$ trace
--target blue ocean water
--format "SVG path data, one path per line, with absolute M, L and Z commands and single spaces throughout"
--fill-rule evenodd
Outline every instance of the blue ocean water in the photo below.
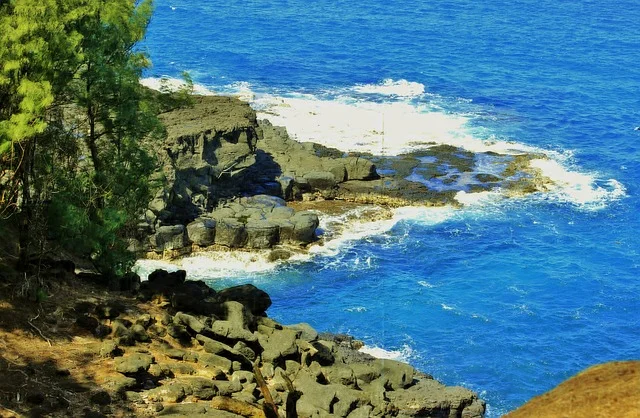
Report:
M 608 360 L 640 359 L 640 198 L 640 119 L 640 3 L 631 0 L 603 1 L 497 0 L 369 1 L 319 0 L 195 2 L 184 0 L 156 0 L 156 10 L 144 45 L 154 65 L 147 75 L 176 77 L 187 70 L 196 82 L 219 92 L 249 92 L 259 108 L 261 96 L 304 99 L 300 112 L 348 103 L 352 110 L 374 105 L 409 106 L 422 116 L 430 112 L 443 121 L 462 121 L 458 133 L 430 126 L 410 130 L 412 136 L 428 131 L 464 141 L 511 143 L 551 153 L 566 171 L 560 173 L 571 185 L 568 190 L 537 194 L 524 199 L 497 199 L 436 216 L 426 211 L 407 216 L 380 232 L 358 235 L 310 259 L 262 271 L 229 273 L 226 278 L 211 280 L 213 288 L 250 281 L 269 292 L 274 302 L 268 314 L 284 323 L 309 322 L 319 330 L 350 333 L 371 346 L 398 353 L 409 362 L 447 384 L 463 385 L 479 392 L 488 403 L 488 417 L 500 416 L 586 367 Z M 306 126 L 296 126 L 292 115 L 279 120 L 303 138 Z M 306 127 L 327 136 L 349 137 L 348 131 L 334 134 L 330 127 Z M 206 266 L 197 273 L 207 278 Z

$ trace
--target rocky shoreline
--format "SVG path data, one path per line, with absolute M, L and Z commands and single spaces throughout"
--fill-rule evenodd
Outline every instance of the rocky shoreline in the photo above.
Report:
M 427 416 L 458 417 L 482 417 L 486 406 L 472 391 L 459 387 L 447 387 L 408 365 L 393 360 L 377 359 L 358 350 L 363 344 L 349 336 L 320 334 L 306 324 L 282 326 L 265 315 L 272 301 L 267 294 L 251 285 L 242 285 L 216 292 L 201 281 L 187 281 L 185 271 L 169 272 L 156 269 L 141 286 L 134 277 L 127 283 L 137 291 L 137 299 L 150 305 L 152 309 L 135 313 L 120 303 L 79 301 L 75 307 L 77 325 L 102 338 L 102 342 L 95 345 L 105 371 L 96 377 L 105 391 L 95 393 L 91 398 L 103 414 L 109 412 L 112 398 L 127 401 L 134 416 L 291 417 L 363 417 L 386 416 L 408 417 Z
M 285 259 L 317 241 L 318 210 L 331 212 L 345 205 L 379 205 L 384 208 L 414 205 L 429 206 L 460 206 L 455 196 L 460 192 L 488 191 L 500 188 L 514 195 L 546 190 L 551 181 L 527 165 L 531 160 L 546 157 L 534 154 L 505 155 L 493 153 L 474 153 L 446 145 L 433 145 L 422 151 L 394 157 L 348 154 L 312 143 L 300 143 L 290 138 L 285 129 L 259 120 L 247 103 L 231 97 L 197 96 L 193 108 L 175 110 L 160 116 L 167 129 L 167 138 L 159 156 L 163 164 L 158 176 L 167 184 L 156 195 L 138 226 L 138 234 L 129 247 L 145 258 L 177 258 L 195 251 L 218 249 L 251 251 L 270 249 L 270 260 Z M 198 414 L 221 416 L 222 409 L 232 416 L 268 416 L 273 408 L 282 416 L 321 417 L 414 416 L 483 417 L 485 403 L 468 389 L 447 387 L 407 365 L 390 360 L 376 359 L 358 351 L 360 343 L 351 337 L 320 335 L 308 325 L 284 326 L 268 318 L 265 312 L 271 302 L 267 294 L 248 285 L 216 292 L 200 281 L 185 281 L 185 272 L 155 271 L 140 287 L 140 298 L 163 308 L 159 317 L 108 318 L 111 335 L 104 342 L 100 353 L 114 361 L 115 372 L 105 383 L 113 396 L 121 396 L 137 405 L 136 414 L 191 416 Z M 389 215 L 372 211 L 372 218 Z
M 289 137 L 285 128 L 274 126 L 265 120 L 258 121 L 255 112 L 247 103 L 235 98 L 220 96 L 195 96 L 193 107 L 176 110 L 160 115 L 168 133 L 163 148 L 155 151 L 163 165 L 156 175 L 165 185 L 150 203 L 138 226 L 138 232 L 129 247 L 143 258 L 173 258 L 211 247 L 239 249 L 279 249 L 281 255 L 289 251 L 300 251 L 317 239 L 318 216 L 314 211 L 295 211 L 287 202 L 331 201 L 394 207 L 415 205 L 428 206 L 460 206 L 455 196 L 460 192 L 476 192 L 500 189 L 507 197 L 547 190 L 553 182 L 528 164 L 533 160 L 547 157 L 539 154 L 500 154 L 492 152 L 475 153 L 447 145 L 430 144 L 423 150 L 404 155 L 387 157 L 345 153 L 313 143 L 300 143 Z

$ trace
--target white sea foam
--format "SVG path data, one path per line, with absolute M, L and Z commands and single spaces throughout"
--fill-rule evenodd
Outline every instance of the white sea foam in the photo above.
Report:
M 397 155 L 421 149 L 434 144 L 447 144 L 459 147 L 475 152 L 485 152 L 490 151 L 511 154 L 517 154 L 533 150 L 533 148 L 518 144 L 502 141 L 486 141 L 475 136 L 467 127 L 470 117 L 465 115 L 449 113 L 438 109 L 427 103 L 418 104 L 407 100 L 399 100 L 376 102 L 347 96 L 325 99 L 306 94 L 287 97 L 268 95 L 257 95 L 254 104 L 260 119 L 267 119 L 275 125 L 285 126 L 292 137 L 303 142 L 314 142 L 349 152 L 367 152 L 378 155 Z
M 535 159 L 530 162 L 530 167 L 540 170 L 543 176 L 550 178 L 553 182 L 548 197 L 559 201 L 569 202 L 588 209 L 597 209 L 602 208 L 610 201 L 619 199 L 626 196 L 626 188 L 621 183 L 614 179 L 609 179 L 603 182 L 598 180 L 595 174 L 589 173 L 583 173 L 568 169 L 560 161 L 553 159 Z
M 387 232 L 402 220 L 410 220 L 424 224 L 431 225 L 440 223 L 448 219 L 455 214 L 456 210 L 450 207 L 403 207 L 392 210 L 390 217 L 379 220 L 373 220 L 366 214 L 376 210 L 375 208 L 367 207 L 352 210 L 340 215 L 328 215 L 320 214 L 320 228 L 326 231 L 323 245 L 313 246 L 309 249 L 310 254 L 314 255 L 335 256 L 351 243 L 370 237 L 382 235 Z M 364 264 L 368 267 L 372 266 L 371 260 L 369 257 Z
M 360 349 L 360 351 L 368 354 L 380 359 L 384 359 L 395 360 L 404 362 L 408 362 L 414 354 L 414 350 L 409 346 L 405 344 L 402 349 L 398 350 L 387 350 L 383 348 L 375 346 L 368 346 L 366 345 Z
M 422 83 L 412 82 L 402 79 L 400 80 L 386 79 L 381 82 L 382 83 L 358 85 L 353 88 L 353 91 L 365 94 L 377 94 L 390 96 L 407 97 L 414 97 L 419 96 L 425 93 L 425 87 Z
M 396 155 L 424 148 L 434 143 L 451 145 L 475 152 L 493 152 L 509 155 L 528 153 L 542 153 L 550 158 L 531 160 L 530 167 L 538 169 L 555 184 L 542 198 L 568 202 L 590 209 L 597 209 L 605 206 L 610 201 L 626 196 L 625 187 L 614 179 L 600 181 L 596 175 L 568 169 L 568 155 L 499 139 L 485 133 L 478 137 L 481 128 L 470 128 L 469 123 L 475 115 L 447 112 L 430 100 L 423 84 L 406 80 L 385 79 L 381 83 L 358 85 L 319 95 L 296 93 L 284 95 L 255 92 L 248 82 L 236 82 L 219 88 L 216 92 L 201 84 L 194 84 L 196 94 L 229 94 L 250 102 L 257 112 L 259 118 L 269 119 L 271 123 L 286 127 L 290 135 L 298 140 L 315 142 L 345 151 L 368 152 L 379 155 Z M 455 198 L 462 204 L 468 206 L 478 206 L 497 203 L 501 196 L 500 189 L 489 192 L 472 193 L 460 192 Z M 177 89 L 185 84 L 182 80 L 174 78 L 144 78 L 140 83 L 159 90 L 162 82 L 171 89 Z M 384 96 L 384 100 L 373 100 L 370 95 Z
M 159 268 L 171 271 L 182 269 L 187 270 L 187 276 L 191 279 L 212 279 L 232 277 L 237 277 L 265 273 L 277 268 L 281 261 L 273 262 L 268 260 L 268 252 L 218 251 L 210 251 L 170 261 L 138 260 L 135 269 L 139 275 L 145 279 L 149 273 Z M 294 255 L 290 261 L 299 260 L 299 257 Z

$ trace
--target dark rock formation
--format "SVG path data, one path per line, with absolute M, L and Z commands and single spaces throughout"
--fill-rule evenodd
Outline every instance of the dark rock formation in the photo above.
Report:
M 166 330 L 166 336 L 132 340 L 133 346 L 120 349 L 116 343 L 117 335 L 100 346 L 101 356 L 108 358 L 115 357 L 113 366 L 118 375 L 109 378 L 105 383 L 106 394 L 96 398 L 97 403 L 120 396 L 135 400 L 138 413 L 161 413 L 171 416 L 173 412 L 209 416 L 247 416 L 264 417 L 265 394 L 259 386 L 265 384 L 281 417 L 295 410 L 298 417 L 377 417 L 389 416 L 408 417 L 429 416 L 482 418 L 485 404 L 472 392 L 463 388 L 445 386 L 406 364 L 391 360 L 377 359 L 358 351 L 363 343 L 346 335 L 319 334 L 307 324 L 284 326 L 265 316 L 265 311 L 271 304 L 270 296 L 250 284 L 207 293 L 202 283 L 186 281 L 183 272 L 169 273 L 159 270 L 151 274 L 151 280 L 143 283 L 141 298 L 153 298 L 189 293 L 192 307 L 186 306 L 179 312 L 169 303 L 160 318 L 144 314 L 128 319 L 119 316 L 111 321 L 119 335 L 133 335 L 140 331 L 149 335 L 153 326 Z M 198 307 L 207 303 L 213 308 L 205 313 Z

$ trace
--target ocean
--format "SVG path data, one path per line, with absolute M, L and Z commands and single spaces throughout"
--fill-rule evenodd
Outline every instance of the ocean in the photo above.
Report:
M 286 263 L 272 264 L 261 254 L 213 254 L 190 257 L 173 264 L 142 262 L 141 272 L 160 266 L 187 269 L 190 278 L 205 279 L 214 289 L 250 282 L 270 293 L 273 303 L 268 315 L 283 323 L 307 322 L 320 331 L 348 333 L 364 341 L 369 353 L 404 360 L 448 385 L 461 385 L 478 392 L 488 403 L 487 417 L 498 417 L 551 388 L 582 369 L 600 362 L 640 358 L 640 129 L 640 29 L 640 3 L 634 0 L 604 1 L 497 0 L 367 1 L 235 0 L 215 1 L 156 0 L 156 9 L 142 48 L 149 53 L 153 66 L 145 75 L 151 85 L 161 77 L 175 78 L 187 70 L 200 91 L 239 95 L 250 101 L 260 117 L 287 128 L 292 137 L 351 151 L 391 155 L 421 148 L 429 141 L 453 144 L 472 151 L 541 152 L 550 157 L 539 167 L 557 183 L 550 191 L 508 199 L 499 190 L 477 194 L 460 192 L 461 208 L 399 208 L 389 220 L 368 223 L 367 216 L 323 217 L 321 227 L 326 244 Z

